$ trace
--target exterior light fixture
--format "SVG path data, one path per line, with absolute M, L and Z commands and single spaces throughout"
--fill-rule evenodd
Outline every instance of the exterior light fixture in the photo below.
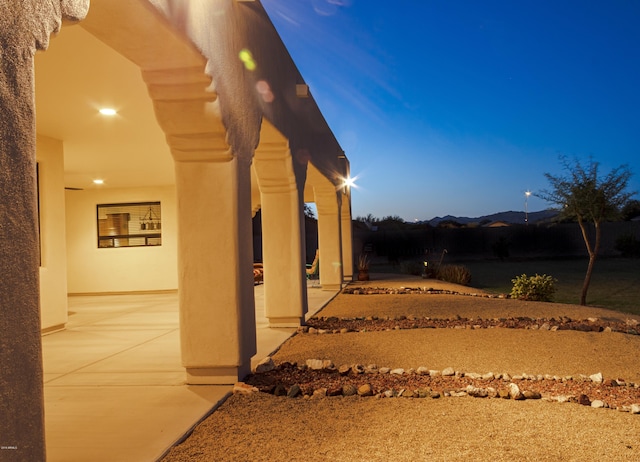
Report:
M 113 116 L 117 114 L 117 112 L 114 108 L 110 108 L 106 107 L 105 108 L 101 108 L 99 109 L 99 113 L 105 116 Z
M 104 184 L 104 180 L 102 179 L 95 179 L 94 178 L 93 183 L 97 185 L 101 185 Z

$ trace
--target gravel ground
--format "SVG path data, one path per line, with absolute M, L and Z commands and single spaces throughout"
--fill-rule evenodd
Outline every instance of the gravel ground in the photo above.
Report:
M 339 461 L 492 460 L 580 461 L 611 460 L 630 461 L 640 460 L 640 416 L 608 409 L 596 409 L 572 403 L 555 403 L 538 400 L 521 401 L 459 397 L 416 399 L 361 397 L 335 397 L 315 399 L 277 397 L 263 393 L 234 395 L 200 425 L 186 441 L 172 450 L 164 461 Z M 640 382 L 640 336 L 609 332 L 549 331 L 494 328 L 490 329 L 419 329 L 320 335 L 298 334 L 283 345 L 273 358 L 276 363 L 293 362 L 304 364 L 307 359 L 330 359 L 336 364 L 375 364 L 380 367 L 444 369 L 449 366 L 461 371 L 482 373 L 491 372 L 515 374 L 588 375 L 601 372 L 604 377 Z M 541 318 L 567 316 L 577 320 L 595 317 L 625 322 L 627 315 L 595 308 L 454 295 L 354 295 L 340 294 L 318 315 L 343 317 L 412 315 L 446 319 L 456 316 L 490 318 L 522 316 Z M 418 279 L 378 277 L 368 287 L 425 287 L 479 293 L 473 289 Z
M 640 383 L 640 337 L 623 334 L 568 331 L 540 331 L 505 329 L 466 330 L 462 329 L 417 329 L 383 332 L 373 332 L 321 335 L 297 335 L 284 344 L 273 358 L 276 363 L 285 362 L 305 363 L 307 359 L 330 359 L 337 366 L 344 364 L 374 364 L 380 367 L 415 369 L 421 366 L 440 371 L 450 366 L 459 371 L 481 373 L 508 373 L 513 376 L 524 373 L 532 375 L 545 374 L 564 376 L 590 375 L 601 372 L 605 378 L 621 379 Z

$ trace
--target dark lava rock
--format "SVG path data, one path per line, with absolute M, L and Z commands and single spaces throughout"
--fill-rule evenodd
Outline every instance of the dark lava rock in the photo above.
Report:
M 591 402 L 587 395 L 583 394 L 581 394 L 578 398 L 578 404 L 586 406 L 590 406 L 591 404 Z
M 352 396 L 356 394 L 357 393 L 357 389 L 354 385 L 350 384 L 345 384 L 342 388 L 342 394 L 345 396 Z
M 287 394 L 287 397 L 292 398 L 294 398 L 300 395 L 301 394 L 301 390 L 300 386 L 296 384 L 297 385 L 293 385 L 289 390 Z

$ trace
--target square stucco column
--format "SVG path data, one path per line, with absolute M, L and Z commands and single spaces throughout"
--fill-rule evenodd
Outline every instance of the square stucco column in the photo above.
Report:
M 320 268 L 320 281 L 321 285 L 324 290 L 338 290 L 342 288 L 343 276 L 341 232 L 341 222 L 336 194 L 333 192 L 329 194 L 316 194 L 317 201 L 316 204 L 318 212 L 318 236 L 320 255 L 319 254 Z
M 263 253 L 265 273 L 265 313 L 271 327 L 296 327 L 304 322 L 304 317 L 308 309 L 307 300 L 304 248 L 304 222 L 302 210 L 302 194 L 297 188 L 287 144 L 272 143 L 267 150 L 263 147 L 255 152 L 254 163 L 261 191 L 263 239 Z
M 343 196 L 341 206 L 341 229 L 343 272 L 343 277 L 347 280 L 353 280 L 353 252 L 352 245 L 353 247 L 352 230 L 352 220 L 349 201 L 349 196 Z
M 297 191 L 290 191 L 285 193 L 262 193 L 262 202 L 263 248 L 265 279 L 264 291 L 265 301 L 265 313 L 271 327 L 296 327 L 304 323 L 304 317 L 308 309 L 307 304 L 306 275 L 304 271 L 303 244 L 303 221 L 300 203 L 301 200 Z
M 176 176 L 178 215 L 178 240 L 180 324 L 182 362 L 186 370 L 188 384 L 227 384 L 236 382 L 250 372 L 251 358 L 256 352 L 255 307 L 252 268 L 253 255 L 251 234 L 250 163 L 234 157 L 226 161 L 176 162 Z

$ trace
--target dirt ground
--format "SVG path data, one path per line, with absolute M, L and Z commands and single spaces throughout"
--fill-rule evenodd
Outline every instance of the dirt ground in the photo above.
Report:
M 164 461 L 383 461 L 532 460 L 541 461 L 640 460 L 640 416 L 610 409 L 597 409 L 572 403 L 561 403 L 538 400 L 517 401 L 485 398 L 449 397 L 438 399 L 415 399 L 366 397 L 289 398 L 257 393 L 250 395 L 234 395 L 200 425 L 186 441 L 172 449 Z M 336 364 L 375 364 L 380 367 L 443 369 L 449 367 L 462 371 L 481 373 L 490 372 L 515 374 L 590 375 L 599 372 L 605 377 L 640 382 L 640 336 L 608 332 L 548 331 L 495 328 L 475 330 L 461 329 L 422 329 L 314 335 L 298 334 L 285 343 L 273 357 L 276 363 L 288 361 L 303 364 L 308 359 L 330 359 Z M 577 320 L 595 317 L 625 321 L 628 315 L 606 310 L 567 305 L 453 295 L 358 295 L 340 294 L 317 315 L 339 317 L 408 315 L 447 318 L 456 316 L 490 318 L 521 316 L 540 318 L 567 316 Z M 370 287 L 434 287 L 468 293 L 480 293 L 474 289 L 415 278 L 375 275 L 375 279 L 366 284 Z

